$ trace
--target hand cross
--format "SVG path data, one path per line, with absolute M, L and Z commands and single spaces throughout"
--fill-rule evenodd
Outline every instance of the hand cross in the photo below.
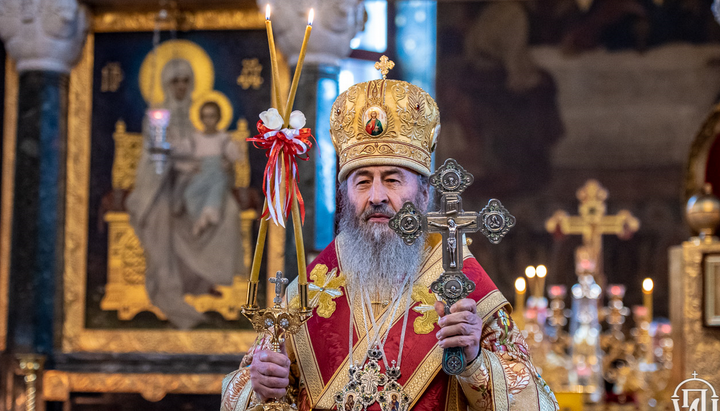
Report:
M 283 285 L 286 285 L 289 281 L 288 279 L 283 277 L 283 273 L 281 271 L 277 271 L 276 275 L 268 280 L 271 283 L 275 284 L 275 297 L 273 300 L 274 303 L 278 305 L 281 303 L 282 299 L 281 294 L 282 296 L 282 289 Z

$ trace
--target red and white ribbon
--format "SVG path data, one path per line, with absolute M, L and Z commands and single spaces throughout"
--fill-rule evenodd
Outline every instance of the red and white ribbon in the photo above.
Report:
M 309 160 L 308 152 L 312 146 L 311 137 L 311 128 L 294 129 L 290 128 L 279 129 L 271 129 L 265 126 L 262 120 L 258 120 L 257 127 L 259 134 L 247 139 L 258 148 L 265 149 L 268 160 L 264 173 L 263 190 L 267 200 L 267 209 L 261 218 L 271 218 L 276 224 L 285 227 L 285 221 L 290 213 L 293 196 L 297 196 L 298 203 L 303 223 L 305 215 L 304 201 L 297 184 L 298 172 L 297 159 L 305 161 Z M 281 189 L 283 181 L 285 185 L 284 194 Z M 283 176 L 282 167 L 283 162 L 285 166 L 285 172 Z

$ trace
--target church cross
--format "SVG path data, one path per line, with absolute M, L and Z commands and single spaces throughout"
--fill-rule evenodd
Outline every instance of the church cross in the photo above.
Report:
M 280 304 L 282 300 L 281 296 L 282 292 L 282 287 L 290 281 L 288 279 L 283 277 L 283 273 L 281 271 L 277 271 L 275 277 L 269 278 L 268 282 L 275 284 L 275 297 L 273 301 L 276 305 Z
M 379 61 L 374 64 L 374 68 L 380 71 L 383 77 L 383 79 L 386 79 L 386 75 L 388 74 L 389 70 L 393 69 L 395 65 L 395 63 L 388 58 L 388 57 L 384 55 L 380 57 Z
M 622 210 L 616 215 L 606 215 L 606 206 L 605 201 L 609 193 L 595 180 L 589 180 L 582 188 L 577 191 L 577 197 L 580 203 L 578 216 L 570 216 L 562 210 L 556 211 L 554 215 L 546 221 L 546 230 L 551 233 L 558 233 L 566 235 L 582 235 L 583 245 L 578 254 L 587 258 L 591 273 L 596 277 L 601 274 L 600 268 L 602 248 L 602 236 L 614 234 L 621 238 L 627 238 L 639 230 L 639 221 L 628 210 Z

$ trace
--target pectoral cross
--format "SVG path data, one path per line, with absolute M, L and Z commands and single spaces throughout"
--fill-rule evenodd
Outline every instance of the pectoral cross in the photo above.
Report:
M 442 257 L 444 273 L 431 284 L 431 289 L 445 304 L 445 312 L 449 315 L 449 307 L 474 291 L 476 285 L 462 272 L 463 262 L 463 234 L 480 231 L 494 244 L 499 243 L 504 236 L 515 224 L 515 219 L 502 205 L 498 200 L 492 199 L 480 213 L 463 210 L 461 194 L 473 181 L 473 176 L 462 168 L 454 159 L 448 159 L 430 178 L 431 185 L 441 194 L 440 209 L 423 215 L 411 202 L 406 202 L 401 209 L 389 222 L 390 227 L 400 235 L 406 244 L 411 245 L 425 232 L 441 232 L 443 240 Z M 450 375 L 460 374 L 466 368 L 462 349 L 445 349 L 442 368 Z
M 270 278 L 267 280 L 275 285 L 275 296 L 273 302 L 277 305 L 281 304 L 282 300 L 282 287 L 290 281 L 288 279 L 283 277 L 283 273 L 281 271 L 277 271 L 275 277 Z

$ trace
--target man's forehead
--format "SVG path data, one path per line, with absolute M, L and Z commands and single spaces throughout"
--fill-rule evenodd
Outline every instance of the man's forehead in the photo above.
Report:
M 352 171 L 349 176 L 350 179 L 362 176 L 387 175 L 390 174 L 418 175 L 415 171 L 409 169 L 401 166 L 386 166 L 368 166 L 360 167 Z

